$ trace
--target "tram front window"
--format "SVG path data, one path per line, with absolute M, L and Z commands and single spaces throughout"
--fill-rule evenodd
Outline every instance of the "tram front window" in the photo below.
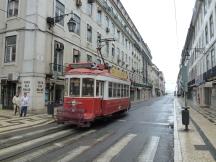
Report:
M 70 81 L 70 96 L 75 97 L 79 97 L 80 95 L 80 78 L 71 78 Z
M 90 78 L 83 78 L 82 93 L 82 97 L 93 97 L 94 95 L 94 79 Z

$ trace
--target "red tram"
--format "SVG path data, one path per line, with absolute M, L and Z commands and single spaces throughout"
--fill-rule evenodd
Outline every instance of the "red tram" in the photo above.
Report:
M 117 69 L 112 68 L 108 70 L 104 69 L 102 64 L 95 66 L 90 63 L 82 63 L 78 64 L 71 64 L 66 68 L 65 81 L 65 89 L 64 104 L 63 108 L 57 111 L 57 123 L 71 123 L 80 126 L 89 126 L 91 122 L 98 118 L 103 117 L 109 116 L 115 113 L 126 112 L 130 107 L 130 82 L 127 73 Z

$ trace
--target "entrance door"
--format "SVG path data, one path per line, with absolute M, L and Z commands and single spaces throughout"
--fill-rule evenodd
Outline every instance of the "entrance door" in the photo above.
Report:
M 204 89 L 205 91 L 204 90 L 205 96 L 205 104 L 208 106 L 212 105 L 211 104 L 211 88 L 206 88 Z
M 64 86 L 62 85 L 57 85 L 56 83 L 55 88 L 55 102 L 56 104 L 60 104 L 60 106 L 63 102 L 63 97 L 64 93 L 63 95 L 64 91 Z
M 103 105 L 104 91 L 104 82 L 102 81 L 96 80 L 96 97 L 99 97 L 99 101 L 98 105 L 93 106 L 95 107 L 95 113 L 97 114 L 101 114 L 102 113 Z
M 2 100 L 2 105 L 3 109 L 13 109 L 13 106 L 12 101 L 13 97 L 16 93 L 16 83 L 11 82 L 7 82 L 4 84 L 2 84 L 2 92 L 1 96 Z

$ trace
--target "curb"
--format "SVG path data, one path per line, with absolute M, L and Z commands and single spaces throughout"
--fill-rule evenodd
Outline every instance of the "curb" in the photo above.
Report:
M 181 148 L 179 137 L 178 130 L 177 118 L 176 111 L 176 100 L 175 98 L 173 102 L 174 107 L 173 105 L 174 109 L 174 162 L 183 162 Z

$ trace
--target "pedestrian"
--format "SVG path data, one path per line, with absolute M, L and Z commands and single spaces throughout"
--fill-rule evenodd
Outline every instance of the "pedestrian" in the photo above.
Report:
M 13 97 L 12 101 L 14 109 L 14 114 L 16 117 L 17 111 L 19 115 L 20 113 L 20 98 L 18 93 Z
M 24 94 L 21 98 L 21 111 L 20 116 L 21 118 L 24 114 L 24 118 L 26 116 L 27 112 L 27 108 L 29 105 L 29 97 L 28 97 L 26 92 L 24 92 Z

